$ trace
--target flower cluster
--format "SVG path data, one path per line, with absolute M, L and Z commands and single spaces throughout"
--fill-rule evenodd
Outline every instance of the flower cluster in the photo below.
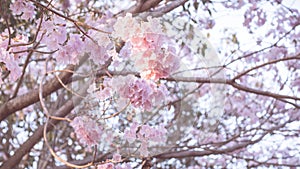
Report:
M 110 160 L 107 160 L 106 163 L 98 165 L 97 168 L 98 169 L 131 169 L 132 167 L 127 163 L 119 164 L 115 165 L 114 163 L 117 163 L 122 161 L 121 156 L 120 154 L 116 153 L 112 156 L 114 157 Z
M 27 2 L 24 0 L 16 0 L 15 2 L 10 5 L 10 9 L 11 9 L 13 14 L 16 15 L 21 15 L 21 19 L 26 20 L 32 19 L 34 15 L 34 5 L 31 3 Z
M 129 142 L 131 143 L 137 140 L 141 142 L 141 145 L 139 149 L 141 155 L 146 157 L 149 153 L 148 148 L 149 142 L 162 143 L 166 142 L 166 138 L 167 130 L 162 126 L 152 127 L 148 125 L 143 125 L 139 126 L 138 123 L 134 122 L 130 127 L 130 128 L 125 130 L 124 135 L 125 139 Z
M 97 88 L 96 83 L 92 83 L 89 87 L 87 91 L 90 94 L 95 98 L 102 100 L 103 100 L 107 99 L 112 96 L 113 93 L 111 85 L 111 78 L 104 78 L 102 86 L 98 87 Z
M 89 36 L 93 38 L 94 41 L 88 38 L 85 41 L 85 45 L 84 43 L 85 48 L 85 52 L 90 54 L 90 56 L 94 63 L 101 65 L 104 65 L 106 61 L 110 58 L 110 54 L 109 56 L 108 51 L 112 46 L 112 43 L 107 34 L 100 32 L 95 31 L 93 30 L 89 30 L 88 33 Z
M 14 81 L 18 79 L 21 75 L 21 70 L 18 64 L 12 54 L 11 54 L 3 48 L 0 48 L 0 64 L 1 62 L 5 64 L 5 66 L 3 64 L 3 67 L 5 67 L 0 69 L 0 74 L 3 69 L 6 69 L 10 71 L 9 78 L 12 81 Z M 0 79 L 0 84 L 3 83 L 2 80 L 1 76 Z M 2 67 L 2 65 L 0 66 Z
M 0 62 L 1 64 L 0 75 L 4 73 L 5 70 L 9 71 L 9 75 L 8 77 L 10 81 L 15 81 L 21 76 L 22 72 L 21 67 L 20 69 L 19 64 L 20 62 L 22 57 L 28 53 L 26 52 L 17 53 L 20 51 L 26 51 L 27 48 L 24 46 L 17 46 L 8 48 L 9 35 L 7 31 L 7 30 L 1 34 L 0 35 Z M 28 38 L 26 36 L 18 35 L 15 38 L 11 39 L 11 45 L 22 43 L 26 43 L 28 42 Z M 0 79 L 0 84 L 3 83 L 1 77 Z
M 129 163 L 120 164 L 114 165 L 115 164 L 108 162 L 110 163 L 101 164 L 97 166 L 97 169 L 132 169 L 132 168 Z
M 243 25 L 248 28 L 252 27 L 251 26 L 251 24 L 254 24 L 260 27 L 264 25 L 265 24 L 267 20 L 266 19 L 267 17 L 265 11 L 257 7 L 257 4 L 254 4 L 248 8 L 244 15 L 245 20 L 244 21 Z
M 167 90 L 165 86 L 163 85 L 157 86 L 154 82 L 143 79 L 138 78 L 132 75 L 127 75 L 129 76 L 121 76 L 113 77 L 111 81 L 112 90 L 118 93 L 120 97 L 120 99 L 118 100 L 124 101 L 123 105 L 125 106 L 128 101 L 135 107 L 137 108 L 141 108 L 145 110 L 150 110 L 153 106 L 157 106 L 158 105 L 160 101 L 165 100 L 165 98 L 167 94 Z
M 133 60 L 137 68 L 141 73 L 142 78 L 149 79 L 157 80 L 168 76 L 177 69 L 179 68 L 179 59 L 176 54 L 176 50 L 170 38 L 163 34 L 161 26 L 159 20 L 148 17 L 148 22 L 139 22 L 137 19 L 133 18 L 131 14 L 128 14 L 124 17 L 118 18 L 114 26 L 113 37 L 118 38 L 126 42 L 120 53 L 120 55 L 124 54 L 126 56 L 119 56 L 127 58 L 129 54 L 131 60 Z
M 50 51 L 56 51 L 54 55 L 58 63 L 63 64 L 78 64 L 79 60 L 79 56 L 86 54 L 89 54 L 94 63 L 99 65 L 103 65 L 110 57 L 108 50 L 112 48 L 112 43 L 107 34 L 93 30 L 89 30 L 87 33 L 88 37 L 83 38 L 80 34 L 74 33 L 67 31 L 67 23 L 64 19 L 54 16 L 42 22 L 41 32 L 43 33 L 38 34 L 38 39 L 42 38 L 41 43 L 45 44 Z M 102 24 L 100 24 L 99 29 L 102 29 Z
M 69 124 L 73 127 L 77 137 L 79 140 L 79 142 L 90 147 L 97 144 L 101 138 L 102 132 L 102 127 L 99 126 L 95 121 L 91 119 L 87 116 L 77 116 L 79 117 L 75 117 L 71 123 Z
M 157 80 L 160 78 L 168 77 L 170 74 L 179 68 L 179 60 L 176 54 L 176 49 L 170 44 L 172 44 L 166 35 L 153 33 L 146 33 L 141 37 L 135 37 L 131 39 L 132 51 L 132 57 L 135 62 L 135 66 L 141 71 L 141 77 L 146 79 L 150 79 Z
M 104 164 L 99 165 L 98 164 L 97 169 L 114 169 L 114 164 L 112 163 L 106 163 Z

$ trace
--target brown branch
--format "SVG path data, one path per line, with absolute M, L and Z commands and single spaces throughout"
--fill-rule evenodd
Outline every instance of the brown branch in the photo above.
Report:
M 31 56 L 32 56 L 34 51 L 38 46 L 40 42 L 38 42 L 33 46 L 33 50 L 28 53 L 27 57 L 23 66 L 22 74 L 18 81 L 17 85 L 13 94 L 11 98 L 12 99 L 16 97 L 18 93 L 20 87 L 23 81 L 26 71 L 26 69 L 30 61 Z M 41 22 L 40 21 L 40 25 L 39 25 L 37 33 L 34 40 L 34 42 L 41 26 Z M 41 19 L 42 21 L 43 16 L 42 14 Z M 42 36 L 43 38 L 43 35 Z
M 103 154 L 95 156 L 94 158 L 94 156 L 90 156 L 85 158 L 82 160 L 76 160 L 69 162 L 77 165 L 83 165 L 89 163 L 93 161 L 94 163 L 104 161 L 109 158 L 111 158 L 112 154 L 113 153 L 108 152 L 108 153 Z M 65 166 L 58 166 L 54 168 L 56 169 L 70 169 L 70 167 L 63 165 Z
M 34 89 L 25 94 L 10 100 L 3 104 L 0 108 L 0 121 L 4 120 L 6 118 L 11 114 L 28 106 L 39 101 L 39 91 L 38 89 Z M 62 86 L 59 82 L 56 77 L 54 77 L 45 84 L 44 83 L 43 88 L 44 94 L 43 92 L 43 97 L 45 97 L 49 95 L 53 92 L 61 88 Z M 65 83 L 66 83 L 73 74 L 68 72 L 62 72 L 59 76 L 61 80 Z M 65 68 L 73 71 L 75 67 L 74 65 L 70 65 Z
M 266 130 L 265 131 L 260 137 L 252 141 L 253 140 L 249 140 L 242 143 L 231 146 L 227 148 L 221 149 L 213 149 L 209 150 L 209 149 L 201 151 L 197 151 L 185 150 L 162 153 L 154 156 L 152 157 L 162 159 L 178 158 L 197 157 L 205 156 L 215 154 L 222 154 L 227 153 L 225 154 L 231 153 L 237 150 L 247 147 L 247 146 L 255 144 L 259 142 L 268 134 L 283 127 L 287 124 L 295 120 L 296 119 L 290 119 L 290 120 Z
M 54 14 L 71 22 L 78 28 L 79 28 L 79 31 L 85 35 L 87 34 L 78 26 L 81 26 L 88 29 L 92 29 L 100 32 L 110 34 L 110 32 L 108 32 L 101 30 L 89 25 L 79 21 L 77 21 L 58 12 L 54 10 L 47 6 L 46 6 L 39 2 L 34 0 L 28 0 L 32 2 L 38 6 L 53 13 Z M 89 37 L 88 35 L 87 37 Z
M 29 153 L 33 146 L 39 142 L 43 136 L 44 124 L 43 126 L 39 126 L 39 127 L 27 141 L 21 145 L 19 149 L 15 152 L 13 156 L 11 156 L 8 160 L 4 162 L 0 169 L 4 169 L 13 168 L 17 165 L 19 164 L 25 154 Z M 67 101 L 63 106 L 58 109 L 54 116 L 59 117 L 64 117 L 69 114 L 74 107 L 81 102 L 82 98 L 80 97 L 74 96 L 71 100 Z M 48 132 L 52 130 L 55 125 L 61 121 L 52 119 L 48 122 L 52 124 L 47 126 L 47 130 Z M 82 87 L 81 92 L 80 90 L 81 95 L 85 95 L 86 93 L 87 88 L 89 85 L 87 84 L 86 86 Z
M 299 97 L 286 95 L 273 93 L 274 92 L 265 91 L 258 89 L 251 88 L 237 83 L 231 79 L 214 78 L 210 78 L 190 77 L 166 77 L 168 78 L 164 78 L 161 80 L 174 81 L 187 82 L 206 83 L 222 84 L 226 84 L 231 86 L 241 91 L 242 91 L 255 94 L 274 98 L 283 102 L 288 103 L 292 105 L 297 108 L 300 108 L 300 106 L 287 101 L 288 100 L 283 100 L 285 99 L 300 100 L 300 98 Z M 129 72 L 121 71 L 123 72 L 118 72 L 114 71 L 116 72 L 108 72 L 112 75 L 127 75 L 131 74 L 136 76 L 139 77 L 139 73 L 137 72 Z M 106 72 L 100 72 L 96 75 L 99 76 L 105 76 L 106 74 Z
M 235 81 L 235 80 L 240 78 L 248 73 L 252 71 L 268 65 L 274 64 L 278 62 L 285 61 L 289 60 L 300 59 L 300 55 L 296 55 L 298 56 L 288 57 L 286 57 L 270 61 L 257 66 L 251 68 L 241 73 L 235 77 L 234 76 L 233 81 Z
M 26 107 L 39 101 L 39 90 L 38 88 L 32 90 L 27 93 L 15 98 L 8 101 L 2 105 L 0 107 L 0 121 L 4 120 L 6 118 L 11 114 Z M 56 77 L 54 77 L 43 85 L 43 97 L 45 97 L 63 87 Z M 61 73 L 58 76 L 63 83 L 66 84 L 70 82 L 70 78 L 72 77 L 73 73 L 69 71 L 65 71 Z M 75 69 L 75 65 L 69 65 L 64 69 L 73 71 Z M 84 56 L 80 61 L 79 66 L 84 63 L 87 59 L 88 57 Z
M 147 11 L 148 10 L 157 6 L 162 0 L 138 0 L 136 5 L 132 7 L 127 11 L 125 11 L 133 14 L 135 14 Z
M 140 17 L 145 19 L 148 16 L 159 17 L 171 11 L 180 6 L 185 4 L 188 0 L 176 0 L 178 1 L 173 1 L 172 3 L 165 5 L 163 5 L 163 7 L 156 9 L 150 12 L 145 12 L 140 15 Z

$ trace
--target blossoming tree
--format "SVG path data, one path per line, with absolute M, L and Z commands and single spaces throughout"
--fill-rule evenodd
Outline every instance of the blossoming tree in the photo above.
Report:
M 96 168 L 100 169 L 161 168 L 293 168 L 300 167 L 300 121 L 300 71 L 300 47 L 299 43 L 300 31 L 300 14 L 295 4 L 288 1 L 275 0 L 261 1 L 244 0 L 230 1 L 188 0 L 127 0 L 123 1 L 69 0 L 52 1 L 20 0 L 4 0 L 0 6 L 0 82 L 1 88 L 0 103 L 0 168 Z M 226 19 L 225 24 L 218 26 L 224 15 L 231 15 L 232 20 L 238 15 L 244 15 L 236 22 Z

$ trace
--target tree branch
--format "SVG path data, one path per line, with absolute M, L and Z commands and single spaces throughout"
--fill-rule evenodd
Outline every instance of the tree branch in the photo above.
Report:
M 25 94 L 10 100 L 2 105 L 1 104 L 0 111 L 0 121 L 4 120 L 6 118 L 11 114 L 28 106 L 39 101 L 39 92 L 38 88 L 37 88 Z M 62 86 L 55 76 L 45 84 L 43 86 L 43 97 L 45 97 L 49 95 L 53 92 L 61 88 Z M 62 82 L 66 83 L 73 74 L 74 73 L 66 72 L 62 72 L 62 73 L 58 75 Z M 70 65 L 65 68 L 69 70 L 74 70 L 75 66 L 74 65 Z
M 283 123 L 273 127 L 267 130 L 258 138 L 252 141 L 251 139 L 242 143 L 234 145 L 230 147 L 219 150 L 217 149 L 205 150 L 201 151 L 197 151 L 185 150 L 173 152 L 168 152 L 160 154 L 153 156 L 155 158 L 164 159 L 179 158 L 194 157 L 207 156 L 205 155 L 217 154 L 230 153 L 235 151 L 257 143 L 263 139 L 266 135 L 285 126 L 287 124 L 295 120 L 296 119 L 291 119 Z
M 20 96 L 10 100 L 0 106 L 0 122 L 6 118 L 13 113 L 26 107 L 39 101 L 39 88 L 36 88 L 29 92 Z M 67 70 L 72 70 L 70 71 L 64 71 L 58 75 L 60 81 L 55 77 L 54 77 L 50 80 L 44 84 L 42 89 L 43 91 L 43 97 L 45 97 L 63 87 L 61 84 L 62 81 L 65 84 L 69 83 L 75 69 L 77 67 L 81 66 L 88 58 L 89 57 L 85 56 L 80 59 L 80 61 L 79 65 L 75 66 L 76 65 L 69 65 L 64 69 Z
M 255 94 L 274 98 L 286 103 L 288 103 L 292 105 L 297 108 L 300 108 L 300 106 L 287 101 L 287 100 L 284 99 L 300 100 L 300 98 L 296 96 L 293 96 L 278 94 L 271 92 L 258 89 L 251 88 L 237 83 L 231 79 L 213 78 L 189 77 L 166 77 L 168 78 L 164 78 L 161 80 L 174 81 L 187 82 L 206 83 L 222 84 L 226 84 L 231 86 L 241 91 L 242 91 Z M 128 72 L 123 71 L 121 72 L 113 71 L 108 72 L 112 75 L 127 75 L 131 74 L 136 76 L 139 77 L 139 73 L 137 72 L 132 72 L 128 71 Z M 97 76 L 105 76 L 106 74 L 106 72 L 98 72 Z
M 165 5 L 163 5 L 163 7 L 156 9 L 150 12 L 145 12 L 141 14 L 140 13 L 140 17 L 145 19 L 148 16 L 159 17 L 171 11 L 180 6 L 185 4 L 188 0 L 176 0 L 178 1 L 173 1 L 172 3 Z
M 134 14 L 135 14 L 147 11 L 148 10 L 157 6 L 162 0 L 138 0 L 136 5 L 130 8 L 127 12 Z
M 8 169 L 13 168 L 17 165 L 19 164 L 25 154 L 29 153 L 33 146 L 38 143 L 43 136 L 44 125 L 39 127 L 27 141 L 21 145 L 19 149 L 14 153 L 14 155 L 4 162 L 0 169 Z M 74 96 L 71 100 L 67 101 L 63 106 L 58 109 L 54 116 L 59 117 L 64 117 L 69 114 L 74 107 L 81 102 L 82 98 L 83 97 Z M 52 130 L 54 126 L 60 122 L 60 120 L 54 120 L 53 119 L 49 120 L 50 125 L 47 126 L 47 130 L 48 132 Z M 82 95 L 85 95 L 89 84 L 85 85 L 87 86 L 82 87 L 80 92 L 78 92 Z

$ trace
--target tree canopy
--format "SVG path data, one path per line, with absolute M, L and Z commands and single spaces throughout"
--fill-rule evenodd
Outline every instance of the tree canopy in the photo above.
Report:
M 234 0 L 230 1 L 216 0 L 110 0 L 103 1 L 91 0 L 40 0 L 3 0 L 0 4 L 0 83 L 1 87 L 0 104 L 0 169 L 27 168 L 55 168 L 59 169 L 70 168 L 124 169 L 139 168 L 186 168 L 191 169 L 208 168 L 300 168 L 300 39 L 300 14 L 298 8 L 299 2 L 284 0 Z

